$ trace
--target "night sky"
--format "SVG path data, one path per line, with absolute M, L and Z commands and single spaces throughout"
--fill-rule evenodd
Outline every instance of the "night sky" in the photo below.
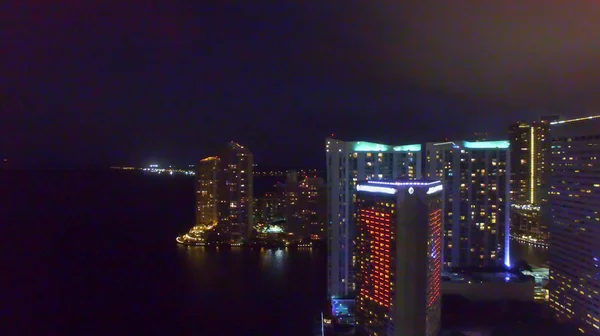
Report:
M 502 138 L 509 122 L 533 119 L 548 112 L 575 115 L 593 114 L 600 105 L 600 3 L 596 1 L 523 0 L 517 1 L 477 0 L 331 1 L 160 1 L 161 5 L 149 5 L 149 1 L 5 0 L 0 5 L 0 156 L 8 157 L 15 165 L 45 167 L 94 167 L 120 164 L 145 165 L 151 163 L 189 164 L 214 153 L 218 146 L 231 139 L 246 145 L 254 152 L 259 166 L 316 166 L 324 163 L 324 138 L 332 133 L 344 140 L 367 140 L 398 144 L 431 141 L 447 138 L 468 138 L 473 131 L 489 131 Z

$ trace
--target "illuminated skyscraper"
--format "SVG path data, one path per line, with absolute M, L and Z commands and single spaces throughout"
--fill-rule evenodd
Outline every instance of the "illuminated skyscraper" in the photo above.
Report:
M 408 181 L 396 182 L 368 181 L 357 184 L 356 208 L 357 230 L 355 253 L 355 269 L 357 290 L 356 309 L 356 329 L 366 335 L 379 335 L 428 336 L 438 335 L 440 328 L 441 306 L 440 283 L 441 279 L 442 209 L 442 200 L 443 188 L 440 181 Z
M 201 160 L 197 167 L 196 178 L 196 226 L 212 226 L 218 223 L 217 210 L 217 204 L 218 200 L 217 191 L 217 175 L 219 164 L 219 159 L 216 157 L 208 157 Z
M 509 249 L 510 229 L 509 223 L 510 205 L 510 146 L 508 141 L 483 141 L 479 142 L 461 141 L 451 141 L 440 143 L 427 143 L 427 177 L 441 179 L 445 190 L 443 206 L 444 222 L 444 239 L 443 258 L 445 267 L 470 266 L 510 265 Z
M 218 157 L 210 157 L 202 160 L 198 166 L 196 198 L 197 202 L 196 225 L 208 225 L 216 223 L 218 230 L 231 236 L 232 239 L 241 239 L 249 236 L 253 226 L 253 175 L 252 154 L 248 149 L 234 142 L 230 142 Z
M 547 116 L 541 118 L 538 122 L 528 123 L 519 122 L 510 126 L 509 130 L 511 158 L 511 201 L 512 207 L 511 218 L 513 227 L 517 233 L 530 235 L 537 239 L 547 239 L 547 222 L 542 220 L 540 212 L 540 205 L 547 200 L 547 190 L 548 158 L 551 140 L 549 134 L 550 122 L 557 120 L 559 116 Z
M 286 222 L 287 232 L 293 233 L 296 237 L 307 238 L 311 237 L 316 238 L 323 238 L 325 233 L 324 230 L 326 218 L 326 193 L 324 180 L 315 176 L 303 176 L 299 179 L 296 171 L 289 171 L 284 189 L 286 198 Z
M 327 206 L 328 212 L 327 228 L 328 240 L 328 290 L 330 296 L 346 296 L 353 292 L 352 267 L 352 247 L 355 234 L 353 202 L 356 183 L 360 180 L 395 180 L 400 178 L 413 179 L 420 178 L 421 166 L 421 144 L 395 146 L 365 142 L 346 142 L 334 139 L 326 139 L 327 194 L 328 198 Z
M 577 323 L 586 334 L 600 335 L 600 157 L 600 116 L 589 117 L 553 122 L 550 131 L 553 139 L 551 148 L 550 171 L 549 213 L 551 214 L 549 256 L 550 271 L 549 292 L 549 302 L 559 318 Z
M 248 237 L 252 231 L 253 225 L 253 155 L 246 147 L 234 142 L 229 142 L 219 157 L 220 161 L 218 176 L 218 194 L 217 213 L 219 220 L 219 226 L 220 230 L 231 235 L 232 239 L 239 239 Z

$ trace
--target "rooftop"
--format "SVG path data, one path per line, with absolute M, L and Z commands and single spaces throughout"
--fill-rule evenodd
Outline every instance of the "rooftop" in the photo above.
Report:
M 501 140 L 497 141 L 450 141 L 437 143 L 433 143 L 434 146 L 452 145 L 456 148 L 460 148 L 462 144 L 462 146 L 467 149 L 506 149 L 510 148 L 510 142 L 507 140 Z
M 353 151 L 358 152 L 412 152 L 421 152 L 421 144 L 394 145 L 390 145 L 371 142 L 363 141 L 352 141 L 347 143 L 351 144 Z M 341 141 L 336 139 L 326 139 L 329 141 Z
M 454 268 L 449 271 L 442 272 L 442 281 L 458 283 L 522 283 L 532 281 L 531 277 L 525 275 L 518 271 L 511 270 L 511 271 L 506 270 L 501 267 L 497 268 L 492 268 L 487 269 L 473 268 Z
M 442 295 L 442 335 L 448 335 L 453 331 L 458 331 L 466 335 L 509 335 L 513 336 L 526 335 L 577 335 L 577 331 L 574 327 L 557 323 L 552 320 L 551 314 L 545 306 L 534 302 L 476 302 L 470 301 L 459 295 Z
M 427 195 L 443 191 L 443 186 L 439 180 L 412 180 L 390 181 L 371 181 L 363 181 L 358 183 L 356 187 L 357 191 L 376 193 L 380 193 L 392 195 L 396 194 L 400 189 L 408 187 L 408 192 L 411 194 L 416 190 L 412 188 L 427 188 Z

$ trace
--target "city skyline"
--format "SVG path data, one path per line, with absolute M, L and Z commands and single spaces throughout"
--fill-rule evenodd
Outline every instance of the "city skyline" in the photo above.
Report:
M 600 335 L 600 51 L 600 2 L 456 0 L 304 1 L 24 1 L 6 0 L 0 7 L 0 187 L 0 235 L 5 252 L 7 320 L 0 334 L 117 334 L 127 329 L 139 334 L 429 336 L 472 335 Z

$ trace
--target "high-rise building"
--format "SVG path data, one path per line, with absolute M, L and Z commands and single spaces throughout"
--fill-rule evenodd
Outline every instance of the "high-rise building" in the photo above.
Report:
M 196 176 L 196 226 L 204 227 L 213 226 L 218 223 L 217 210 L 218 195 L 217 194 L 217 179 L 219 168 L 219 158 L 213 156 L 201 160 L 197 167 Z
M 309 236 L 314 239 L 321 239 L 325 238 L 325 223 L 327 219 L 327 195 L 326 186 L 323 178 L 306 176 L 300 183 L 300 192 L 301 202 L 303 209 L 300 213 L 301 221 L 303 224 L 302 228 L 303 232 L 303 236 Z
M 326 193 L 324 180 L 313 175 L 312 176 L 304 175 L 299 178 L 298 171 L 288 171 L 285 187 L 284 187 L 286 198 L 286 222 L 288 231 L 300 238 L 321 238 L 325 235 L 324 226 L 326 219 Z
M 301 203 L 300 193 L 301 194 L 298 177 L 298 172 L 294 170 L 286 171 L 286 180 L 283 186 L 283 190 L 285 202 L 285 211 L 284 211 L 286 223 L 286 231 L 298 235 L 300 232 L 301 223 L 300 214 L 303 209 Z
M 536 239 L 546 239 L 548 231 L 546 221 L 542 220 L 540 209 L 541 204 L 547 200 L 548 159 L 550 144 L 549 128 L 551 122 L 557 120 L 559 116 L 542 116 L 539 121 L 531 123 L 517 122 L 509 127 L 511 159 L 511 221 L 515 233 L 528 235 Z
M 586 334 L 600 335 L 600 164 L 600 116 L 587 117 L 553 122 L 551 128 L 552 141 L 550 163 L 550 186 L 548 206 L 551 215 L 549 257 L 550 272 L 549 289 L 549 302 L 559 318 L 577 323 Z
M 255 222 L 265 224 L 274 220 L 280 221 L 285 218 L 285 198 L 279 193 L 271 192 L 257 198 L 256 199 L 254 210 L 255 216 Z
M 231 141 L 221 152 L 219 156 L 202 159 L 198 167 L 196 196 L 197 202 L 196 225 L 207 225 L 215 222 L 219 231 L 231 236 L 234 240 L 248 237 L 253 227 L 253 167 L 252 163 L 253 159 L 251 152 L 247 148 Z
M 356 329 L 367 335 L 396 335 L 411 336 L 416 335 L 431 336 L 438 335 L 440 329 L 441 307 L 440 284 L 441 280 L 442 208 L 442 195 L 443 187 L 440 181 L 400 181 L 396 182 L 368 181 L 357 184 L 356 204 L 357 232 L 355 251 L 355 269 L 357 290 L 356 309 Z
M 427 143 L 427 156 L 426 171 L 429 178 L 441 179 L 445 190 L 443 205 L 444 227 L 443 266 L 448 267 L 510 265 L 509 249 L 510 229 L 509 223 L 510 205 L 510 141 L 482 141 L 478 142 L 462 141 L 449 141 L 440 143 Z
M 326 145 L 327 195 L 328 199 L 327 206 L 328 217 L 327 222 L 328 248 L 328 290 L 330 296 L 346 296 L 353 292 L 354 288 L 352 277 L 352 246 L 355 235 L 353 202 L 356 183 L 361 180 L 394 180 L 402 178 L 413 179 L 421 178 L 421 144 L 396 146 L 364 142 L 346 142 L 334 139 L 327 138 Z

